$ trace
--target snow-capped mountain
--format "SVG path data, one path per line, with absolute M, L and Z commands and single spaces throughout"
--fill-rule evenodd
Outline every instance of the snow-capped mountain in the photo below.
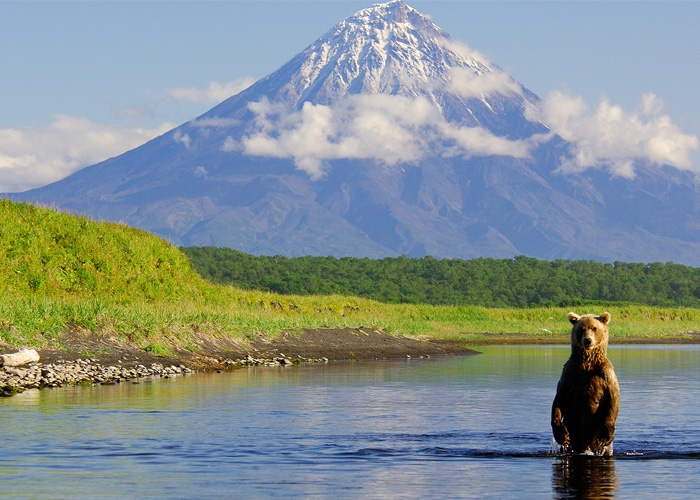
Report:
M 482 57 L 457 42 L 427 18 L 399 0 L 364 10 L 341 22 L 301 53 L 280 71 L 264 80 L 273 82 L 276 102 L 286 102 L 297 107 L 303 102 L 310 101 L 316 104 L 332 104 L 349 94 L 388 94 L 412 97 L 424 96 L 439 105 L 444 104 L 441 91 L 455 84 L 462 70 L 474 75 L 491 75 L 500 71 Z M 507 83 L 519 91 L 522 87 L 511 78 Z
M 177 244 L 228 246 L 255 254 L 366 256 L 504 257 L 525 254 L 543 258 L 582 258 L 609 261 L 673 261 L 700 265 L 700 190 L 694 173 L 638 160 L 634 165 L 617 160 L 631 175 L 613 174 L 604 168 L 562 168 L 562 164 L 593 163 L 583 146 L 564 139 L 548 126 L 540 99 L 487 59 L 451 37 L 423 15 L 399 0 L 362 10 L 338 24 L 278 70 L 200 116 L 130 152 L 82 170 L 57 183 L 13 196 L 55 205 L 100 219 L 121 221 L 161 234 Z

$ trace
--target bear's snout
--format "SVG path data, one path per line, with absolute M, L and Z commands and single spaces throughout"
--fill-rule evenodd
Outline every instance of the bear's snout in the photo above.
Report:
M 595 344 L 595 340 L 592 335 L 591 332 L 586 332 L 584 337 L 582 340 L 583 347 L 587 349 L 593 348 Z

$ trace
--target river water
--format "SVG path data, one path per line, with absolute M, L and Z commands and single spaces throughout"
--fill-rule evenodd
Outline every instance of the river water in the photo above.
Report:
M 331 363 L 327 365 L 245 369 L 223 374 L 203 374 L 111 386 L 77 387 L 31 391 L 0 401 L 0 495 L 18 499 L 135 498 L 421 498 L 695 498 L 700 474 L 700 346 L 613 346 L 608 351 L 620 380 L 621 400 L 613 458 L 551 456 L 550 406 L 568 347 L 480 347 L 481 355 L 443 359 Z

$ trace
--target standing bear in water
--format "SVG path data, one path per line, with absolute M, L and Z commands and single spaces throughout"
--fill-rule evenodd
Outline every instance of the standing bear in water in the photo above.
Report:
M 552 406 L 551 422 L 554 438 L 561 447 L 562 451 L 576 453 L 589 453 L 606 456 L 612 455 L 615 424 L 619 407 L 619 387 L 616 375 L 606 353 L 609 335 L 607 326 L 611 317 L 608 311 L 599 316 L 591 314 L 580 316 L 572 312 L 567 317 L 573 325 L 571 333 L 571 354 L 569 360 L 565 363 Z

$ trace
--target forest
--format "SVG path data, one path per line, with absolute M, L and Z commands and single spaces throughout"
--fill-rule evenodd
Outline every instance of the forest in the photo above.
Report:
M 488 307 L 569 306 L 594 304 L 631 303 L 661 306 L 679 306 L 700 307 L 700 269 L 672 263 L 602 263 L 594 261 L 568 260 L 545 261 L 524 256 L 507 259 L 477 258 L 472 260 L 400 257 L 379 259 L 362 258 L 255 256 L 227 248 L 211 247 L 181 247 L 195 269 L 202 277 L 215 283 L 233 285 L 243 289 L 300 295 L 322 295 L 337 294 L 364 297 L 387 303 L 402 303 L 444 305 L 476 305 Z

